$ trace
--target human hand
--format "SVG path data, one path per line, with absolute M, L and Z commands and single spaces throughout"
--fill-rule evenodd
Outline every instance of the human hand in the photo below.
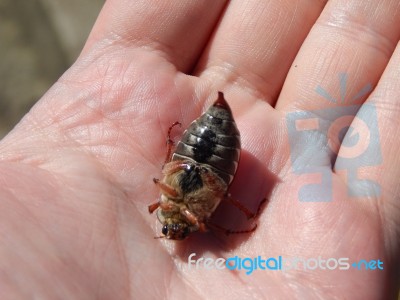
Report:
M 394 270 L 398 269 L 399 237 L 399 161 L 396 157 L 400 142 L 395 133 L 399 109 L 397 105 L 400 52 L 394 49 L 398 41 L 400 12 L 397 3 L 390 1 L 331 1 L 324 7 L 324 1 L 241 1 L 227 3 L 220 1 L 193 1 L 189 2 L 108 0 L 82 53 L 77 61 L 0 144 L 1 196 L 0 218 L 1 230 L 0 261 L 2 273 L 0 295 L 2 299 L 35 295 L 42 298 L 91 299 L 204 298 L 208 299 L 257 298 L 286 299 L 288 294 L 304 299 L 331 298 L 372 299 L 393 297 L 395 292 Z M 256 221 L 259 226 L 253 234 L 226 237 L 218 233 L 196 234 L 181 243 L 152 238 L 160 233 L 156 218 L 147 212 L 147 206 L 157 198 L 158 192 L 150 179 L 159 176 L 165 153 L 165 136 L 169 125 L 178 120 L 186 126 L 214 100 L 218 90 L 222 90 L 231 106 L 242 137 L 243 157 L 231 192 L 238 200 L 252 208 L 267 194 L 269 201 Z M 363 199 L 349 197 L 346 174 L 336 168 L 346 163 L 340 154 L 346 147 L 333 143 L 340 156 L 330 153 L 321 133 L 289 140 L 288 120 L 292 111 L 335 111 L 345 104 L 326 101 L 315 89 L 320 86 L 337 100 L 341 97 L 337 75 L 347 73 L 346 99 L 351 99 L 368 84 L 375 88 L 372 93 L 363 95 L 352 104 L 373 104 L 377 114 L 381 163 L 358 170 L 361 176 L 379 183 L 380 193 L 369 186 L 354 186 L 352 190 L 368 192 Z M 384 261 L 384 270 L 321 270 L 255 271 L 249 276 L 243 271 L 188 269 L 187 258 L 192 253 L 206 257 L 277 257 L 323 258 L 380 259 Z M 293 173 L 292 165 L 299 161 L 330 176 L 325 191 L 330 202 L 304 202 L 299 199 L 300 188 L 316 180 L 312 175 Z M 218 210 L 217 217 L 237 220 L 234 211 Z M 246 226 L 250 224 L 239 221 L 230 225 Z M 321 121 L 327 115 L 316 115 Z M 320 196 L 308 195 L 313 200 Z

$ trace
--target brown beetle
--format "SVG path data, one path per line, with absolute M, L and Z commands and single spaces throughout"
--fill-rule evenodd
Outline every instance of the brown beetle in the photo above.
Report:
M 241 150 L 240 135 L 228 104 L 224 98 L 223 92 L 218 92 L 218 99 L 210 106 L 208 110 L 191 124 L 184 133 L 171 158 L 171 150 L 173 143 L 170 137 L 171 129 L 180 123 L 176 122 L 169 128 L 167 141 L 168 147 L 167 158 L 163 167 L 163 180 L 153 179 L 156 185 L 160 188 L 161 194 L 160 200 L 148 207 L 150 214 L 158 208 L 157 216 L 162 225 L 162 237 L 175 240 L 185 239 L 191 233 L 197 231 L 207 231 L 207 227 L 212 227 L 222 230 L 227 234 L 253 232 L 257 225 L 249 230 L 235 231 L 223 228 L 210 222 L 210 217 L 222 200 L 227 200 L 238 208 L 249 218 L 256 216 L 227 193 L 228 188 L 234 177 L 237 169 Z

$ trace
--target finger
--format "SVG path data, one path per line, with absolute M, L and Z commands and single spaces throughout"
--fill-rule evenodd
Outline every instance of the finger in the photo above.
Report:
M 333 167 L 343 136 L 358 110 L 381 75 L 394 49 L 400 34 L 400 10 L 397 3 L 388 0 L 382 1 L 377 7 L 376 2 L 356 0 L 349 1 L 339 0 L 333 0 L 327 5 L 296 58 L 278 100 L 276 108 L 283 112 L 291 111 L 286 116 L 291 152 L 290 152 L 293 169 L 299 174 L 321 174 L 323 185 L 331 185 L 330 172 Z M 321 198 L 325 197 L 322 192 Z
M 224 86 L 236 86 L 243 87 L 258 97 L 266 99 L 271 103 L 276 99 L 288 70 L 301 44 L 324 6 L 325 1 L 312 1 L 308 0 L 290 1 L 274 0 L 270 1 L 236 1 L 229 4 L 211 42 L 196 69 L 196 73 L 205 78 L 211 78 L 220 89 L 227 90 Z
M 400 96 L 399 83 L 400 73 L 399 69 L 400 61 L 400 43 L 396 49 L 375 90 L 366 103 L 361 107 L 353 124 L 353 132 L 359 135 L 358 143 L 351 147 L 341 147 L 335 167 L 339 174 L 345 178 L 348 186 L 354 186 L 349 192 L 355 197 L 366 197 L 376 201 L 367 201 L 372 209 L 376 210 L 379 202 L 381 215 L 386 231 L 386 243 L 390 250 L 398 254 L 400 237 L 400 204 L 399 200 L 400 190 L 399 180 L 400 176 L 400 161 L 398 153 L 400 146 L 400 137 L 397 132 L 400 118 Z M 363 146 L 363 142 L 367 143 Z
M 318 109 L 332 108 L 351 103 L 362 103 L 371 89 L 368 87 L 376 85 L 394 49 L 400 34 L 400 9 L 397 1 L 386 0 L 380 1 L 378 6 L 376 1 L 354 0 L 350 1 L 342 0 L 333 0 L 328 3 L 314 27 L 307 38 L 293 64 L 279 98 L 276 108 L 285 111 L 294 109 L 301 110 L 314 110 L 316 114 Z
M 225 1 L 192 0 L 188 1 L 153 1 L 107 0 L 100 14 L 85 46 L 84 53 L 88 51 L 100 41 L 106 41 L 127 47 L 134 46 L 147 48 L 158 52 L 171 62 L 181 71 L 186 71 L 190 69 L 193 63 L 197 58 L 213 29 L 225 4 Z

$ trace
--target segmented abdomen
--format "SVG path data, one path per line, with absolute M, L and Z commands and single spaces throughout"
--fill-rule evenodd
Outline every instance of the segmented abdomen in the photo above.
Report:
M 183 160 L 187 159 L 211 166 L 220 177 L 225 181 L 228 186 L 231 183 L 236 172 L 240 155 L 240 134 L 238 130 L 229 106 L 224 97 L 222 92 L 219 92 L 217 101 L 202 115 L 197 120 L 193 121 L 183 134 L 182 139 L 178 142 L 177 147 L 173 155 L 172 160 Z

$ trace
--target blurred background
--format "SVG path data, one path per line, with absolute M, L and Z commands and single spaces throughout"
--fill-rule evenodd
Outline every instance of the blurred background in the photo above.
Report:
M 0 0 L 0 140 L 9 131 L 75 60 L 79 54 L 105 0 Z

